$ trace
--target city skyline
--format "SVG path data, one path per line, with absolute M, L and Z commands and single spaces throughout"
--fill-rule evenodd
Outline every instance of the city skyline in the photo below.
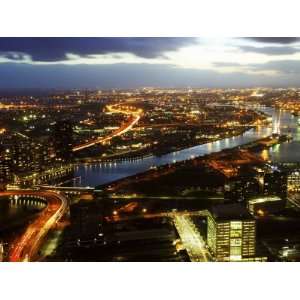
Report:
M 0 38 L 0 89 L 21 89 L 28 88 L 51 89 L 89 88 L 100 89 L 122 88 L 126 89 L 146 86 L 176 88 L 194 87 L 205 88 L 231 88 L 263 86 L 268 87 L 300 87 L 300 80 L 298 75 L 300 71 L 300 39 L 295 37 L 212 38 L 191 37 L 123 38 L 107 38 Z
M 296 38 L 169 38 L 0 38 L 0 74 L 4 74 L 0 89 L 0 262 L 59 261 L 93 261 L 235 262 L 300 261 L 300 88 L 272 88 L 261 85 L 275 85 L 278 79 L 282 87 L 286 79 L 289 85 L 298 81 L 296 60 L 300 59 L 300 40 Z M 242 84 L 259 87 L 243 89 Z

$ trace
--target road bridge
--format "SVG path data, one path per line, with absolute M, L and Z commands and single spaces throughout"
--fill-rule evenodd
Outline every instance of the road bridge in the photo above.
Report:
M 0 192 L 0 197 L 29 197 L 37 199 L 41 199 L 47 203 L 46 207 L 31 224 L 30 223 L 22 234 L 18 236 L 10 247 L 9 254 L 9 261 L 13 262 L 32 261 L 36 258 L 39 249 L 47 234 L 56 224 L 66 212 L 68 207 L 68 202 L 65 196 L 51 191 L 23 190 L 17 190 L 13 191 L 8 191 Z
M 77 195 L 89 193 L 93 193 L 95 190 L 95 188 L 93 187 L 64 187 L 60 186 L 44 185 L 37 185 L 39 186 L 35 186 L 40 190 L 47 190 L 59 192 L 63 192 L 65 194 L 73 195 Z

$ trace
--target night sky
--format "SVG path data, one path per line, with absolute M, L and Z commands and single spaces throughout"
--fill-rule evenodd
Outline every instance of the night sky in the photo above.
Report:
M 133 88 L 146 86 L 165 87 L 246 87 L 260 86 L 285 87 L 300 86 L 300 39 L 292 37 L 282 38 L 278 37 L 242 38 L 162 38 L 0 38 L 0 89 L 25 88 Z

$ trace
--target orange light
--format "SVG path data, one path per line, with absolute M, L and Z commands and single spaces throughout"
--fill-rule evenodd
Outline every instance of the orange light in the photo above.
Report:
M 265 214 L 263 210 L 259 209 L 258 211 L 257 209 L 257 214 L 260 216 L 264 216 Z

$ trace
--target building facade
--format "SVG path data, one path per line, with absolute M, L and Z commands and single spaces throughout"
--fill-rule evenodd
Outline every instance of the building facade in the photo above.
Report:
M 287 191 L 290 192 L 299 192 L 300 190 L 300 171 L 297 170 L 290 173 L 287 177 Z

